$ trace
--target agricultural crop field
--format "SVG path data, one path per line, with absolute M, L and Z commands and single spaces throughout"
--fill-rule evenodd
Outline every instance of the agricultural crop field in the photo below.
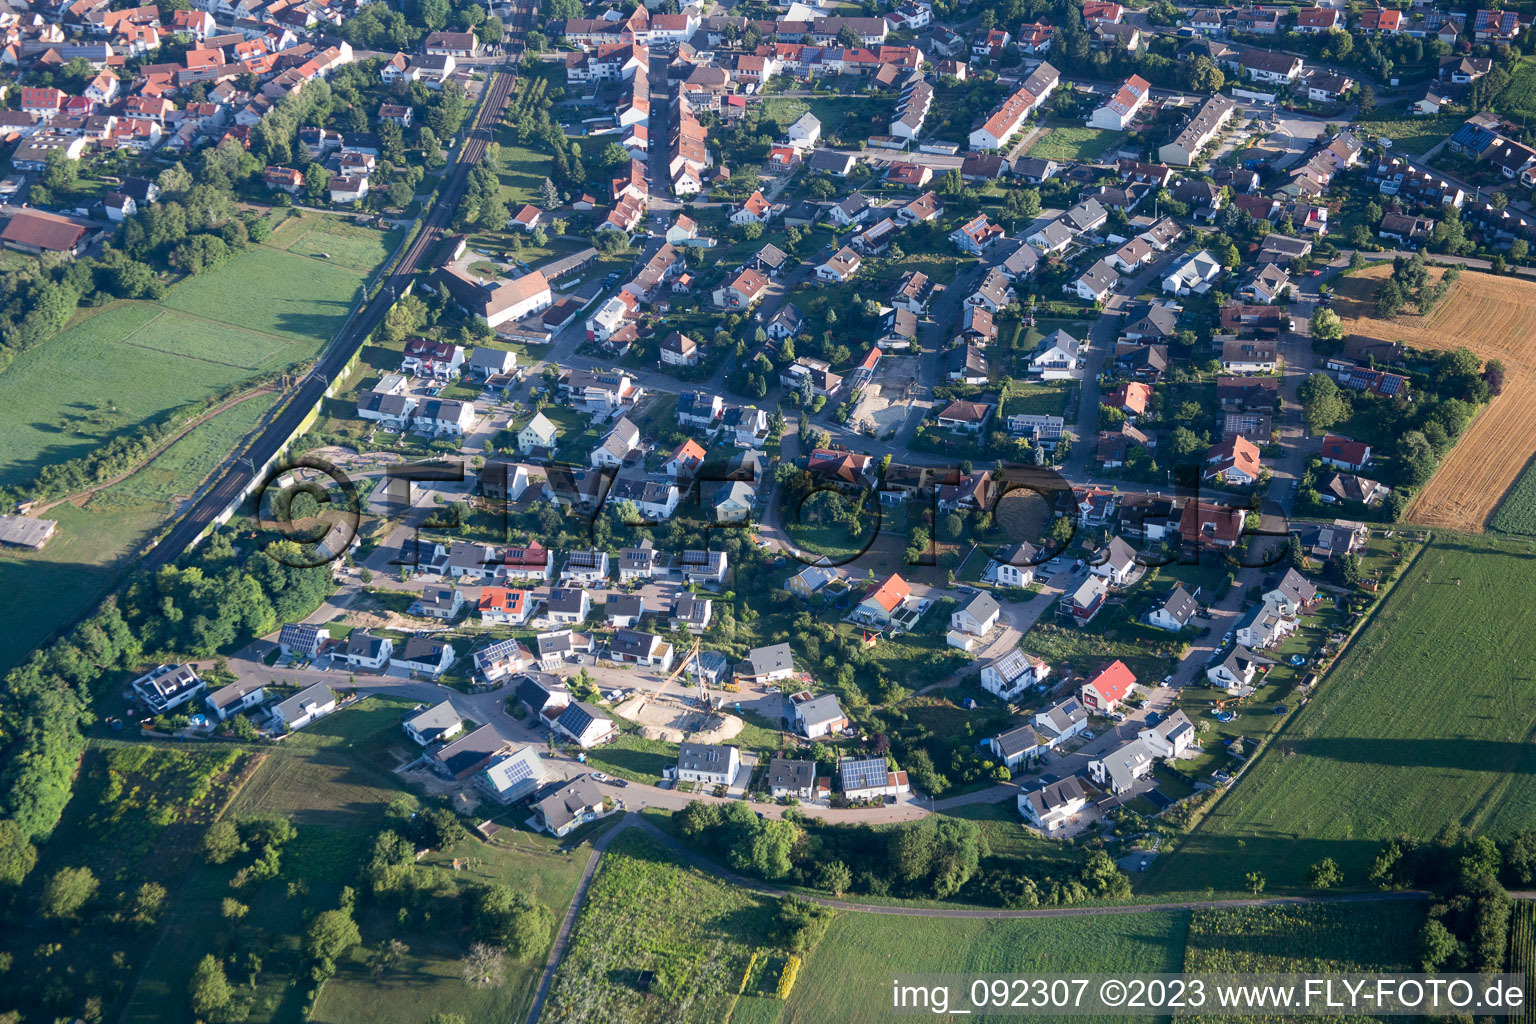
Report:
M 1536 769 L 1536 685 L 1523 654 L 1536 644 L 1536 611 L 1527 598 L 1536 582 L 1536 563 L 1528 544 L 1459 535 L 1436 538 L 1406 570 L 1382 606 L 1323 681 L 1311 702 L 1296 713 L 1244 776 L 1176 850 L 1156 861 L 1144 888 L 1157 892 L 1242 891 L 1247 871 L 1265 872 L 1269 891 L 1302 888 L 1311 865 L 1330 856 L 1342 867 L 1346 886 L 1365 886 L 1366 872 L 1382 841 L 1398 832 L 1427 837 L 1451 821 L 1494 837 L 1536 824 L 1536 793 L 1527 781 Z
M 1488 522 L 1489 529 L 1498 532 L 1536 537 L 1536 459 L 1525 467 L 1515 482 L 1504 495 Z
M 1399 316 L 1387 321 L 1375 317 L 1371 304 L 1377 284 L 1391 273 L 1390 264 L 1381 264 L 1339 281 L 1337 310 L 1343 320 L 1344 332 L 1432 351 L 1466 346 L 1482 357 L 1501 359 L 1506 367 L 1506 387 L 1474 421 L 1408 510 L 1408 519 L 1419 524 L 1481 532 L 1498 503 L 1536 451 L 1536 282 L 1466 271 L 1448 295 L 1427 317 Z M 1431 268 L 1431 277 L 1437 280 L 1441 270 Z
M 1511 931 L 1509 941 L 1509 959 L 1507 970 L 1525 976 L 1529 992 L 1536 983 L 1536 902 L 1523 900 L 1515 903 L 1511 917 Z M 1511 1024 L 1529 1024 L 1536 1019 L 1536 1004 L 1528 1003 L 1523 1013 L 1511 1020 Z
M 772 909 L 767 901 L 696 870 L 679 866 L 673 853 L 632 831 L 615 839 L 601 860 L 540 1018 L 550 1024 L 585 1024 L 592 1021 L 626 1024 L 728 1020 L 737 996 L 746 987 L 758 994 L 765 983 L 771 996 L 784 956 L 771 940 Z M 752 1019 L 771 1019 L 755 1007 Z M 805 1019 L 839 1019 L 815 1014 Z

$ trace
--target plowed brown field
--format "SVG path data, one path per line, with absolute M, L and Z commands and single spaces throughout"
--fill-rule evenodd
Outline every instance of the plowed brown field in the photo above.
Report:
M 1446 299 L 1427 317 L 1411 315 L 1382 320 L 1374 315 L 1373 300 L 1376 286 L 1390 274 L 1390 265 L 1379 265 L 1338 281 L 1336 307 L 1346 332 L 1384 341 L 1399 341 L 1418 349 L 1443 350 L 1465 346 L 1484 358 L 1500 359 L 1506 366 L 1505 389 L 1473 423 L 1407 512 L 1411 522 L 1481 533 L 1494 508 L 1536 451 L 1536 281 L 1465 271 Z

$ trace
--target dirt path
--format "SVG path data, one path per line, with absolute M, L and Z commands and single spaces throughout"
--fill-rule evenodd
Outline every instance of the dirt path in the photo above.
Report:
M 231 398 L 190 421 L 156 448 L 142 461 L 133 467 L 108 479 L 76 492 L 49 501 L 35 508 L 32 514 L 42 514 L 59 505 L 83 499 L 126 480 L 147 467 L 170 447 L 198 426 L 233 407 L 259 395 L 272 393 L 275 389 L 265 385 Z

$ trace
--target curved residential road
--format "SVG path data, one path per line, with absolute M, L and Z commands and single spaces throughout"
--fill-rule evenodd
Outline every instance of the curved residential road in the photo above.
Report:
M 466 187 L 468 171 L 482 159 L 509 100 L 515 76 L 505 72 L 492 73 L 480 104 L 445 185 L 415 240 L 410 244 L 374 299 L 362 306 L 321 357 L 311 374 L 299 385 L 284 408 L 256 438 L 231 456 L 222 475 L 144 557 L 143 568 L 155 571 L 194 546 L 200 535 L 256 480 L 255 468 L 274 458 L 383 317 L 407 282 L 436 246 Z
M 1001 919 L 1044 918 L 1138 914 L 1163 911 L 1321 904 L 1341 904 L 1421 901 L 1429 898 L 1429 892 L 1413 891 L 1344 894 L 1328 896 L 1228 899 L 1147 904 L 1104 905 L 1006 910 L 871 905 L 813 896 L 803 898 L 825 907 L 845 911 L 903 917 Z M 548 957 L 526 1024 L 537 1024 L 599 860 L 614 840 L 630 828 L 635 828 L 667 847 L 669 851 L 691 866 L 760 895 L 772 897 L 791 895 L 788 891 L 750 879 L 705 858 L 686 847 L 652 823 L 628 811 L 616 827 L 605 833 L 594 845 L 586 867 Z M 1510 895 L 1520 898 L 1536 895 L 1516 892 Z

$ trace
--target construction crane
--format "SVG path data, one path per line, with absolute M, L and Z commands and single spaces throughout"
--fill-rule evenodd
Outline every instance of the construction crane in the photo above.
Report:
M 659 684 L 653 697 L 658 696 L 681 675 L 699 654 L 700 646 L 700 640 L 696 637 L 692 648 L 668 677 Z M 699 678 L 700 704 L 707 706 L 706 687 L 702 672 Z

